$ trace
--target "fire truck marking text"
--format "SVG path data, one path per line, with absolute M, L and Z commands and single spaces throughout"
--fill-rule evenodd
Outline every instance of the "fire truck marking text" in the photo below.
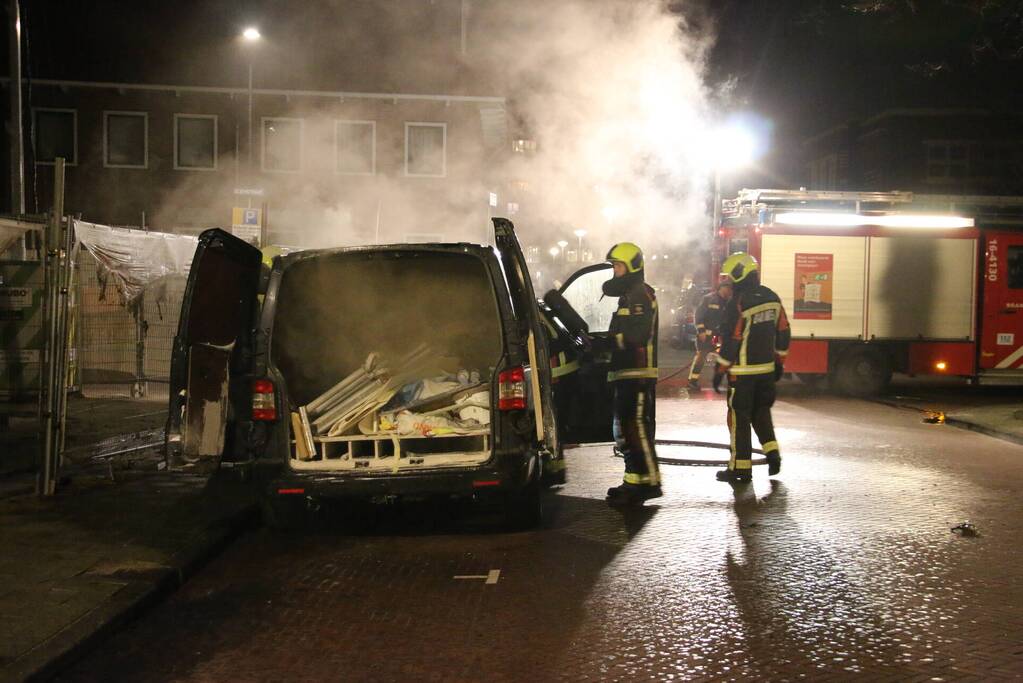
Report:
M 988 243 L 988 272 L 987 276 L 989 281 L 993 282 L 997 282 L 998 278 L 998 243 L 997 239 L 991 239 Z

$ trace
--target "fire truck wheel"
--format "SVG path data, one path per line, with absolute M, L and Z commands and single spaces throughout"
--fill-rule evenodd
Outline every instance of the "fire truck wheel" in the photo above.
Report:
M 888 386 L 892 375 L 891 363 L 885 354 L 878 350 L 866 348 L 858 348 L 847 351 L 840 359 L 831 378 L 833 388 L 840 393 L 853 396 L 867 396 L 879 394 Z

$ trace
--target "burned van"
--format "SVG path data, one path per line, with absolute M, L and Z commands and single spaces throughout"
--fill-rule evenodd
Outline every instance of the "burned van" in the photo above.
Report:
M 339 497 L 386 501 L 444 496 L 501 502 L 511 523 L 526 527 L 540 520 L 543 486 L 565 480 L 561 441 L 610 440 L 609 397 L 598 364 L 587 364 L 588 387 L 573 404 L 593 403 L 576 425 L 555 413 L 546 330 L 554 318 L 544 323 L 512 224 L 495 218 L 495 247 L 470 244 L 407 244 L 304 251 L 281 256 L 264 265 L 259 250 L 219 229 L 204 231 L 192 265 L 173 351 L 168 439 L 168 455 L 192 462 L 206 460 L 250 471 L 270 521 L 281 521 L 320 499 Z

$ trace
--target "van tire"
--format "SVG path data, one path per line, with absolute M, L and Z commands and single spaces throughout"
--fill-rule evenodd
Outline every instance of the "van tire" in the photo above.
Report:
M 504 525 L 508 531 L 523 531 L 533 529 L 539 526 L 543 519 L 544 508 L 543 489 L 539 477 L 534 477 L 532 481 L 519 491 L 509 493 L 505 502 L 504 519 Z
M 888 357 L 881 351 L 869 348 L 853 348 L 846 352 L 839 360 L 831 379 L 832 387 L 840 393 L 857 397 L 871 396 L 881 393 L 887 388 L 892 376 L 892 368 Z

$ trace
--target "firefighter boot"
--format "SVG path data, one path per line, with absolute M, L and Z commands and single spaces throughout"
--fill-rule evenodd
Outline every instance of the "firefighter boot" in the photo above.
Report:
M 731 483 L 746 483 L 751 481 L 751 471 L 747 470 L 739 470 L 726 469 L 716 472 L 716 479 L 719 481 Z
M 768 473 L 770 477 L 780 473 L 781 465 L 781 459 L 780 452 L 776 450 L 765 452 L 765 456 L 768 466 Z
M 630 506 L 641 505 L 644 501 L 662 496 L 662 491 L 660 485 L 624 483 L 616 487 L 609 488 L 607 494 L 607 503 L 614 506 Z

